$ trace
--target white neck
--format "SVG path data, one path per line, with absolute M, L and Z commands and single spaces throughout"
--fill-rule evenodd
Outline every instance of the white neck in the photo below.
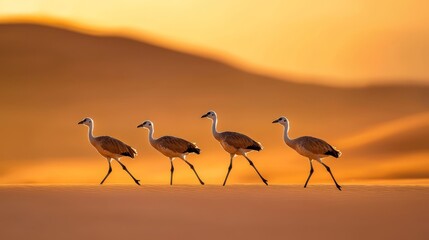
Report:
M 285 143 L 289 145 L 290 143 L 291 145 L 292 141 L 289 136 L 288 134 L 289 132 L 289 125 L 284 125 L 284 139 Z
M 93 142 L 94 141 L 93 130 L 94 126 L 93 125 L 95 124 L 91 123 L 88 127 L 89 127 L 88 132 L 88 134 L 90 142 Z
M 153 136 L 154 132 L 154 128 L 153 123 L 151 128 L 149 128 L 149 141 L 152 145 L 153 144 L 155 140 Z
M 212 118 L 212 133 L 215 138 L 218 139 L 219 135 L 219 132 L 217 130 L 217 118 L 216 116 L 213 120 Z

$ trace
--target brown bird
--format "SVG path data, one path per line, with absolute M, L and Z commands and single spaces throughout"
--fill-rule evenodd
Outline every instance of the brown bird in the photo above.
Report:
M 287 145 L 293 149 L 298 153 L 303 156 L 308 158 L 310 162 L 310 173 L 305 183 L 304 187 L 305 189 L 314 171 L 313 168 L 312 161 L 315 160 L 322 164 L 330 174 L 337 188 L 341 191 L 341 186 L 337 183 L 330 169 L 330 167 L 323 163 L 322 160 L 324 158 L 330 156 L 337 158 L 341 156 L 341 152 L 337 150 L 332 146 L 325 141 L 320 139 L 309 136 L 305 136 L 294 139 L 290 139 L 288 134 L 289 130 L 289 120 L 285 117 L 281 117 L 278 119 L 273 121 L 273 123 L 278 123 L 284 126 L 284 140 Z
M 108 162 L 109 166 L 108 172 L 101 182 L 102 185 L 112 171 L 111 163 L 112 159 L 116 160 L 122 167 L 132 178 L 136 184 L 140 185 L 139 181 L 130 173 L 126 167 L 120 160 L 121 157 L 125 156 L 133 158 L 137 155 L 137 151 L 133 148 L 119 140 L 116 139 L 109 136 L 104 136 L 94 137 L 93 135 L 94 121 L 90 118 L 86 118 L 81 121 L 77 124 L 83 124 L 89 127 L 88 133 L 90 142 L 102 156 L 106 158 Z
M 208 118 L 212 120 L 212 133 L 216 140 L 218 140 L 223 148 L 230 154 L 230 163 L 226 177 L 224 181 L 223 186 L 225 186 L 226 182 L 231 171 L 232 167 L 233 158 L 237 155 L 241 155 L 247 159 L 249 163 L 255 170 L 263 182 L 268 185 L 267 181 L 259 172 L 252 161 L 247 157 L 247 153 L 254 150 L 258 151 L 262 150 L 261 144 L 255 141 L 249 137 L 243 134 L 235 132 L 217 132 L 217 115 L 214 111 L 210 111 L 204 115 L 200 118 Z
M 153 138 L 154 130 L 154 124 L 150 121 L 146 121 L 136 127 L 139 128 L 145 128 L 149 130 L 149 141 L 152 146 L 164 155 L 168 157 L 170 160 L 171 167 L 170 172 L 171 172 L 170 177 L 170 185 L 174 184 L 173 183 L 173 174 L 174 170 L 173 161 L 175 158 L 179 158 L 189 165 L 189 167 L 193 170 L 201 185 L 204 185 L 204 182 L 200 178 L 193 165 L 186 160 L 186 156 L 190 153 L 200 154 L 200 150 L 195 144 L 183 139 L 177 137 L 169 136 L 164 136 L 157 139 Z

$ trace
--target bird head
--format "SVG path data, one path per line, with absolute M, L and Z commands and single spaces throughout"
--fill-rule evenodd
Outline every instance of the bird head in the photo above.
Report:
M 217 117 L 217 116 L 216 112 L 212 111 L 210 111 L 208 112 L 201 117 L 202 118 L 209 118 L 213 120 Z
M 273 123 L 278 123 L 284 126 L 288 126 L 289 124 L 289 122 L 287 118 L 283 116 L 280 117 L 272 122 Z
M 147 120 L 148 121 L 145 121 L 141 124 L 136 127 L 138 128 L 145 128 L 149 130 L 153 128 L 153 123 L 151 121 Z
M 87 117 L 88 118 L 85 118 L 81 121 L 77 123 L 79 124 L 83 124 L 87 126 L 91 126 L 93 124 L 93 120 L 92 119 Z

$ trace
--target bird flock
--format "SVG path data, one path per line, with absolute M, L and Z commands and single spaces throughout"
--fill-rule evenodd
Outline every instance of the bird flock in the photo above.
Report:
M 324 166 L 330 175 L 338 190 L 341 190 L 341 186 L 337 182 L 330 168 L 321 159 L 330 156 L 337 158 L 341 156 L 341 152 L 324 140 L 309 136 L 305 136 L 292 139 L 289 136 L 289 120 L 283 116 L 271 122 L 283 125 L 284 129 L 284 142 L 291 148 L 304 157 L 308 158 L 310 165 L 310 172 L 304 186 L 305 189 L 314 171 L 313 166 L 313 160 L 315 160 Z M 216 112 L 210 110 L 200 118 L 209 118 L 212 122 L 211 128 L 213 136 L 221 145 L 224 150 L 230 154 L 230 163 L 223 184 L 225 186 L 229 175 L 233 167 L 233 160 L 235 156 L 240 155 L 246 159 L 265 185 L 268 185 L 268 181 L 260 173 L 251 159 L 247 156 L 250 151 L 259 151 L 263 149 L 262 145 L 251 138 L 241 133 L 228 131 L 220 132 L 217 129 L 218 118 Z M 173 185 L 173 180 L 174 166 L 173 161 L 176 157 L 182 160 L 191 168 L 200 184 L 204 185 L 203 181 L 198 174 L 195 168 L 186 158 L 188 154 L 193 153 L 200 154 L 200 150 L 196 144 L 181 138 L 172 136 L 164 136 L 157 138 L 154 137 L 154 123 L 148 120 L 137 126 L 137 128 L 144 128 L 149 131 L 148 136 L 149 144 L 164 155 L 169 158 L 171 166 L 170 171 L 170 185 Z M 140 185 L 140 180 L 136 179 L 121 161 L 121 157 L 127 157 L 134 158 L 137 154 L 137 150 L 121 141 L 109 136 L 100 136 L 96 137 L 93 135 L 94 121 L 90 118 L 86 118 L 78 123 L 88 126 L 88 133 L 89 141 L 103 157 L 107 159 L 109 167 L 106 175 L 99 184 L 103 184 L 112 171 L 111 163 L 113 159 L 120 164 L 122 168 L 133 180 L 138 185 Z

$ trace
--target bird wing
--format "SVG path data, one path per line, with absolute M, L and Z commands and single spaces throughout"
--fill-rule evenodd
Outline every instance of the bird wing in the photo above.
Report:
M 325 154 L 330 151 L 335 150 L 332 146 L 325 141 L 321 139 L 316 138 L 309 136 L 304 136 L 294 140 L 299 146 L 310 152 L 314 154 Z
M 221 135 L 221 140 L 228 144 L 228 145 L 232 146 L 236 148 L 247 149 L 257 150 L 258 151 L 262 149 L 262 147 L 260 144 L 249 137 L 243 134 L 235 132 L 222 132 Z
M 192 149 L 198 149 L 196 145 L 188 141 L 181 138 L 170 136 L 163 136 L 156 140 L 159 146 L 166 149 L 176 152 L 180 153 L 184 153 L 188 152 Z
M 137 150 L 119 140 L 108 136 L 101 136 L 96 138 L 96 139 L 100 144 L 101 148 L 112 153 L 130 157 L 133 158 L 137 155 Z

